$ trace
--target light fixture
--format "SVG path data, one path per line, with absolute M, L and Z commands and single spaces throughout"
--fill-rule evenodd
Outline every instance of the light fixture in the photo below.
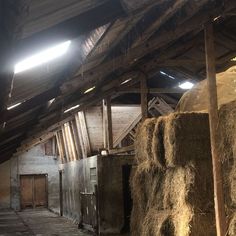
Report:
M 95 89 L 95 86 L 94 86 L 90 88 L 85 91 L 84 94 L 88 93 Z
M 81 105 L 79 104 L 77 105 L 76 105 L 72 107 L 71 107 L 68 109 L 63 112 L 66 113 L 79 107 Z
M 236 61 L 236 57 L 235 57 L 230 60 L 232 61 Z
M 132 80 L 132 78 L 130 78 L 126 80 L 121 83 L 121 85 L 125 84 Z
M 172 79 L 174 79 L 176 78 L 172 76 L 163 71 L 160 71 L 161 74 L 166 76 Z
M 20 103 L 17 103 L 11 106 L 7 107 L 7 110 L 10 110 L 20 105 L 22 102 L 18 102 Z
M 179 85 L 180 88 L 183 89 L 188 90 L 186 89 L 190 89 L 195 85 L 191 82 L 187 81 L 185 82 L 184 82 L 180 84 Z
M 15 65 L 14 72 L 16 74 L 32 68 L 46 63 L 52 60 L 65 54 L 69 47 L 71 43 L 71 41 L 68 41 L 64 42 L 52 47 L 45 50 L 27 58 L 20 62 Z
M 49 103 L 47 104 L 51 105 L 55 100 L 55 98 L 53 98 L 47 102 Z
M 212 20 L 215 21 L 216 21 L 221 18 L 221 15 L 220 15 L 216 17 Z

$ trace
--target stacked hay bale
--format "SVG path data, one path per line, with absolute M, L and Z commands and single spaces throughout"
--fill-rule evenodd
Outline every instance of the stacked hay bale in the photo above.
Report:
M 136 155 L 137 167 L 131 181 L 131 186 L 133 198 L 133 209 L 131 219 L 131 227 L 132 235 L 165 236 L 195 236 L 215 235 L 213 193 L 213 185 L 209 133 L 208 118 L 206 114 L 200 113 L 175 113 L 168 116 L 155 119 L 147 119 L 141 126 L 137 134 L 136 143 Z
M 219 115 L 219 133 L 220 137 L 219 142 L 220 152 L 223 163 L 224 190 L 226 213 L 229 223 L 228 236 L 236 236 L 236 100 L 227 104 L 225 104 L 220 108 Z
M 233 66 L 226 71 L 217 75 L 217 91 L 218 95 L 219 115 L 219 131 L 220 139 L 219 137 L 220 157 L 222 158 L 223 166 L 224 190 L 225 205 L 226 213 L 228 221 L 228 236 L 236 236 L 236 165 L 236 79 L 236 66 Z M 177 107 L 177 112 L 207 112 L 208 107 L 207 90 L 207 82 L 208 81 L 204 80 L 199 83 L 191 90 L 185 93 L 181 99 Z

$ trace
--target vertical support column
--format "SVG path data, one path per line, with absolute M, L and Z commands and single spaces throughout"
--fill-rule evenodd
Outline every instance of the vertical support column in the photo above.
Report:
M 148 105 L 147 96 L 148 92 L 147 83 L 147 79 L 145 75 L 141 75 L 140 82 L 140 86 L 141 102 L 141 106 L 142 120 L 145 120 L 148 116 Z
M 112 122 L 112 118 L 111 103 L 111 99 L 112 98 L 108 97 L 104 100 L 103 104 L 104 124 L 105 131 L 104 136 L 104 146 L 109 150 L 113 148 L 113 137 Z
M 217 132 L 219 121 L 218 113 L 217 90 L 216 82 L 215 63 L 214 46 L 213 25 L 210 23 L 205 26 L 205 42 L 206 60 L 207 78 L 208 88 L 209 104 L 208 104 L 210 131 L 211 145 L 212 159 L 213 169 L 214 191 L 215 213 L 216 218 L 216 222 L 217 236 L 225 236 L 227 228 L 226 225 L 226 219 L 224 205 L 223 183 L 222 180 L 222 167 L 220 155 L 218 148 L 218 141 L 219 135 L 218 137 Z
M 106 149 L 108 147 L 107 142 L 107 125 L 106 127 L 107 121 L 106 113 L 107 114 L 106 102 L 104 98 L 102 102 L 102 106 L 103 122 L 103 140 L 104 148 Z

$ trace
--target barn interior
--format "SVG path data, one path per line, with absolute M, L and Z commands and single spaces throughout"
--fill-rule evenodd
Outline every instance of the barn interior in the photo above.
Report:
M 47 0 L 0 0 L 0 235 L 8 236 L 19 235 L 121 235 L 146 236 L 236 236 L 236 0 L 69 0 L 65 1 Z

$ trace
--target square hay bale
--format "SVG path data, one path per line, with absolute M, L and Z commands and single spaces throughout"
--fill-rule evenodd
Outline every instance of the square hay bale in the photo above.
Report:
M 211 155 L 210 148 L 210 141 L 209 128 L 208 115 L 203 113 L 173 113 L 166 118 L 164 134 L 164 138 L 165 158 L 167 167 L 184 166 L 191 160 L 195 161 L 200 160 L 207 160 Z
M 162 199 L 162 195 L 161 184 L 163 181 L 164 174 L 162 170 L 158 169 L 153 163 L 154 162 L 146 161 L 139 165 L 136 169 L 131 177 L 130 182 L 131 190 L 134 204 L 137 203 L 142 210 L 145 211 L 149 208 L 153 206 L 154 206 L 159 209 L 162 209 L 163 207 L 161 199 Z
M 197 113 L 183 113 L 179 114 L 174 114 L 156 119 L 149 119 L 141 126 L 137 136 L 136 155 L 138 166 L 131 180 L 131 187 L 133 198 L 133 208 L 131 222 L 131 227 L 132 235 L 183 236 L 210 235 L 215 235 L 214 216 L 212 168 L 210 146 L 208 118 L 207 114 Z
M 232 102 L 222 105 L 219 110 L 219 133 L 220 137 L 219 142 L 219 146 L 221 157 L 223 161 L 223 175 L 225 199 L 225 205 L 227 217 L 229 220 L 229 224 L 228 235 L 231 236 L 236 235 L 236 213 L 235 215 L 236 209 L 236 101 L 232 101 Z
M 138 164 L 139 164 L 147 160 L 153 160 L 152 146 L 152 142 L 154 131 L 155 126 L 157 118 L 152 118 L 150 119 L 146 119 L 139 127 L 136 134 L 135 145 L 135 158 Z
M 214 212 L 214 202 L 213 183 L 211 167 L 204 162 L 199 163 L 201 164 L 195 165 L 190 165 L 183 167 L 167 168 L 164 173 L 162 178 L 163 182 L 159 189 L 162 191 L 163 200 L 163 209 L 180 209 L 183 205 L 188 204 L 194 209 L 194 212 Z
M 164 133 L 166 117 L 159 117 L 156 121 L 152 142 L 152 150 L 154 161 L 159 168 L 165 168 L 166 165 L 165 161 L 165 157 L 164 140 Z
M 222 106 L 219 111 L 219 129 L 220 141 L 219 146 L 222 160 L 226 161 L 230 159 L 236 159 L 236 101 L 233 101 Z

